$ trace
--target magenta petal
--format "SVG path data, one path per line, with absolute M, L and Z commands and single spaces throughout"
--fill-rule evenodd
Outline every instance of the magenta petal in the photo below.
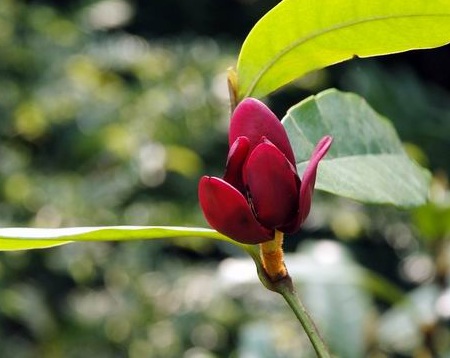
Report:
M 223 179 L 237 189 L 243 194 L 245 190 L 242 177 L 242 172 L 243 166 L 248 154 L 249 150 L 249 142 L 248 138 L 244 137 L 238 137 L 231 147 L 229 151 L 226 167 L 225 173 Z
M 229 145 L 231 146 L 239 136 L 244 136 L 248 138 L 250 142 L 250 152 L 260 143 L 262 137 L 265 137 L 269 140 L 284 154 L 291 164 L 295 166 L 295 158 L 286 131 L 276 116 L 265 104 L 258 100 L 253 98 L 246 98 L 237 106 L 231 118 L 229 137 Z
M 276 228 L 284 225 L 291 221 L 296 215 L 298 208 L 299 179 L 295 169 L 280 150 L 266 139 L 264 142 L 258 145 L 250 155 L 244 167 L 244 181 L 248 189 L 257 219 L 261 223 L 266 227 Z
M 199 199 L 201 207 L 208 222 L 214 229 L 236 241 L 246 244 L 255 244 L 264 242 L 273 239 L 273 232 L 261 226 L 254 216 L 244 196 L 236 189 L 220 178 L 203 176 L 199 183 Z
M 333 140 L 331 136 L 324 136 L 319 142 L 316 146 L 312 154 L 309 162 L 306 168 L 302 178 L 299 201 L 299 212 L 297 221 L 296 225 L 298 230 L 300 226 L 306 219 L 309 214 L 311 206 L 313 191 L 315 183 L 317 170 L 318 165 L 321 159 L 325 156 L 329 149 L 331 145 Z

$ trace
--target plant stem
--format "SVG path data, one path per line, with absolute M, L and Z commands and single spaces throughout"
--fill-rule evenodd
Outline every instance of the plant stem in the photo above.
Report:
M 292 280 L 288 273 L 284 263 L 282 246 L 283 242 L 283 232 L 275 231 L 274 239 L 270 241 L 260 244 L 260 250 L 259 255 L 255 245 L 243 245 L 242 247 L 250 254 L 256 265 L 259 278 L 262 284 L 269 290 L 279 293 L 283 297 L 290 307 L 301 324 L 312 344 L 316 353 L 319 358 L 331 358 L 331 355 L 325 343 L 319 333 L 315 325 L 295 291 Z
M 230 68 L 228 69 L 227 78 L 228 88 L 230 99 L 230 109 L 232 114 L 238 103 L 238 99 L 237 95 L 238 89 L 238 81 L 237 74 L 234 68 Z
M 325 343 L 319 333 L 312 319 L 309 315 L 300 299 L 293 288 L 291 281 L 289 284 L 281 284 L 276 286 L 276 291 L 281 294 L 292 310 L 301 324 L 309 338 L 314 348 L 316 353 L 319 358 L 331 358 L 331 355 Z M 289 280 L 291 278 L 288 276 Z
M 284 262 L 284 255 L 282 246 L 283 244 L 283 233 L 275 229 L 274 239 L 270 241 L 260 244 L 261 258 L 263 267 L 265 271 L 269 277 L 271 281 L 277 281 L 282 279 L 287 276 L 287 271 Z
M 284 298 L 300 323 L 312 344 L 316 353 L 319 358 L 332 358 L 327 346 L 320 335 L 318 330 L 295 291 L 292 280 L 287 272 L 283 260 L 281 262 L 285 271 L 285 275 L 281 277 L 278 275 L 274 275 L 275 279 L 266 271 L 267 265 L 264 265 L 261 253 L 268 249 L 266 247 L 258 253 L 255 245 L 246 245 L 245 248 L 255 262 L 260 280 L 265 287 L 270 290 L 278 293 Z

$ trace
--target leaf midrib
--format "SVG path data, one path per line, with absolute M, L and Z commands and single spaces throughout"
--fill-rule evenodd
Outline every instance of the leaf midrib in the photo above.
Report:
M 360 25 L 365 23 L 389 20 L 415 18 L 450 17 L 450 14 L 429 14 L 425 15 L 421 14 L 411 14 L 409 15 L 383 16 L 345 23 L 333 26 L 311 34 L 294 42 L 283 50 L 264 66 L 255 78 L 243 98 L 250 96 L 258 84 L 264 76 L 279 60 L 297 47 L 302 45 L 314 39 L 334 31 Z

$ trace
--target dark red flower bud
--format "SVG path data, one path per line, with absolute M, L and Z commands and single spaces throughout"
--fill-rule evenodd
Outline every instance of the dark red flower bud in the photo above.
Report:
M 229 137 L 230 150 L 223 179 L 205 176 L 201 178 L 199 185 L 199 201 L 208 223 L 216 230 L 239 242 L 247 244 L 256 244 L 272 240 L 276 230 L 286 233 L 292 233 L 298 230 L 308 215 L 310 210 L 318 163 L 326 154 L 333 139 L 329 136 L 323 137 L 314 150 L 302 180 L 299 179 L 295 165 L 295 157 L 286 132 L 279 120 L 263 102 L 248 97 L 236 107 L 231 119 Z

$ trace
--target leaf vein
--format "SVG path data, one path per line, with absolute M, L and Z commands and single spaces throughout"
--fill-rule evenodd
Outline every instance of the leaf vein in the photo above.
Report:
M 269 70 L 282 58 L 298 47 L 310 41 L 337 30 L 348 28 L 371 22 L 375 22 L 400 19 L 419 18 L 442 17 L 450 17 L 450 14 L 429 14 L 425 15 L 421 14 L 411 14 L 409 15 L 387 16 L 374 17 L 357 21 L 352 21 L 347 23 L 343 23 L 320 30 L 313 33 L 308 36 L 301 38 L 289 45 L 270 60 L 260 71 L 250 85 L 244 97 L 249 97 L 255 89 L 258 84 Z M 358 55 L 356 52 L 354 55 Z

